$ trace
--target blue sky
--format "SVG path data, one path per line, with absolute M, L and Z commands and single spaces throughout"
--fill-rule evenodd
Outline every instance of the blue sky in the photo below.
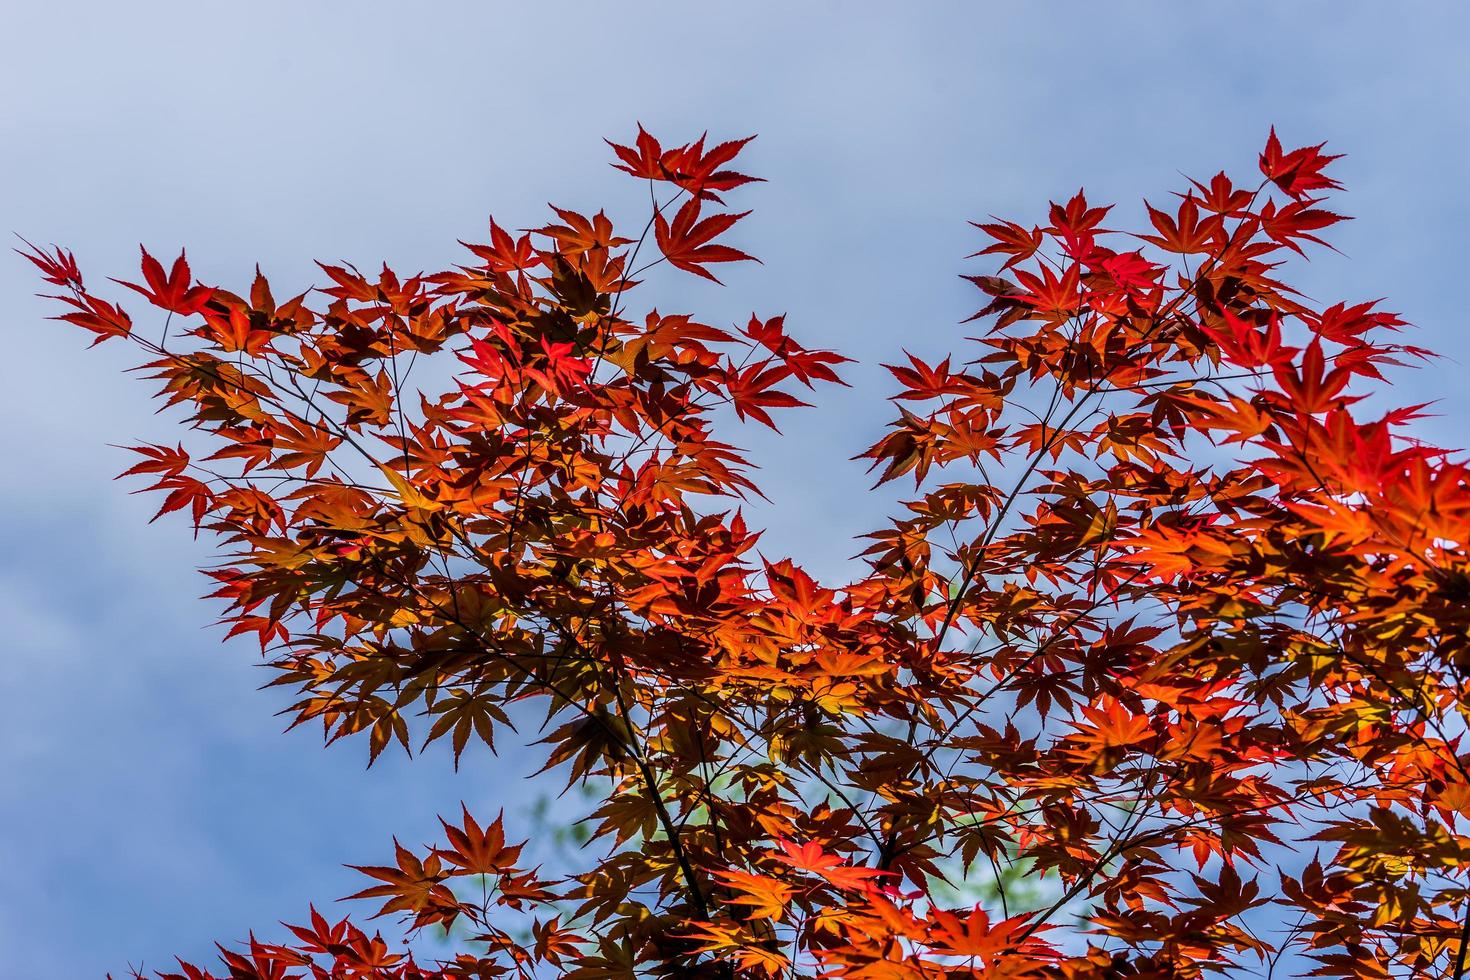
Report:
M 541 223 L 547 200 L 579 209 L 635 200 L 600 139 L 630 137 L 638 120 L 668 139 L 759 133 L 746 164 L 771 182 L 740 192 L 755 211 L 736 241 L 766 261 L 730 272 L 723 291 L 690 280 L 657 301 L 665 312 L 689 308 L 716 322 L 785 311 L 795 335 L 853 356 L 852 389 L 822 393 L 818 410 L 790 419 L 784 440 L 748 433 L 769 494 L 767 550 L 790 552 L 818 571 L 836 571 L 885 507 L 851 461 L 886 419 L 884 361 L 906 348 L 931 356 L 959 342 L 976 297 L 956 278 L 979 241 L 965 221 L 992 213 L 1025 220 L 1081 185 L 1134 218 L 1142 194 L 1160 200 L 1190 175 L 1249 170 L 1273 122 L 1289 145 L 1330 140 L 1352 222 L 1333 231 L 1342 255 L 1321 254 L 1295 277 L 1317 299 L 1384 297 L 1420 328 L 1411 340 L 1451 356 L 1404 379 L 1403 401 L 1440 400 L 1425 436 L 1459 446 L 1470 410 L 1462 267 L 1470 209 L 1470 76 L 1462 61 L 1470 12 L 1462 3 L 803 3 L 700 4 L 271 2 L 238 4 L 54 2 L 8 9 L 0 71 L 0 226 L 75 249 L 92 279 L 134 273 L 138 242 L 169 256 L 184 244 L 201 279 L 238 286 L 259 262 L 284 294 L 314 283 L 312 258 L 434 269 L 456 260 L 491 212 L 508 227 Z M 455 776 L 443 752 L 364 770 L 362 745 L 321 750 L 314 732 L 280 733 L 281 696 L 262 691 L 250 642 L 220 645 L 195 567 L 209 556 L 179 520 L 146 527 L 150 504 L 110 478 L 126 464 L 115 444 L 168 435 L 121 344 L 86 352 L 79 332 L 48 321 L 26 263 L 0 257 L 0 310 L 8 353 L 0 368 L 0 622 L 5 624 L 0 690 L 0 937 L 5 977 L 89 977 L 208 949 L 356 888 L 343 862 L 376 863 L 392 838 L 426 839 L 438 810 L 505 807 L 524 832 L 533 791 L 510 777 L 519 766 L 479 756 Z

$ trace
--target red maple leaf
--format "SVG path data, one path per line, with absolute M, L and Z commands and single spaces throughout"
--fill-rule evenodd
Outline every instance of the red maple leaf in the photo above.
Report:
M 1262 173 L 1286 193 L 1299 199 L 1316 189 L 1340 189 L 1340 184 L 1322 174 L 1323 169 L 1342 155 L 1325 155 L 1320 152 L 1325 143 L 1284 152 L 1273 125 L 1265 150 L 1261 153 L 1259 162 Z
M 737 261 L 760 261 L 746 253 L 729 246 L 712 243 L 715 238 L 751 212 L 717 214 L 701 219 L 700 215 L 701 207 L 698 198 L 690 198 L 679 210 L 671 224 L 658 214 L 655 220 L 655 235 L 660 249 L 671 264 L 677 268 L 697 274 L 716 283 L 721 283 L 715 276 L 702 267 L 704 264 Z

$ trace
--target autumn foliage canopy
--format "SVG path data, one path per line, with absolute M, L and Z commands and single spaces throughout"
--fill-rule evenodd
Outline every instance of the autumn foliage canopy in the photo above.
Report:
M 424 276 L 322 264 L 325 285 L 282 299 L 260 274 L 241 293 L 195 282 L 187 262 L 143 255 L 140 281 L 99 296 L 65 249 L 29 249 L 70 324 L 141 348 L 162 400 L 188 414 L 185 442 L 138 446 L 131 474 L 222 546 L 208 573 L 232 634 L 257 636 L 278 684 L 294 691 L 293 723 L 321 726 L 327 741 L 361 735 L 370 755 L 439 743 L 458 760 L 473 743 L 543 753 L 543 779 L 591 788 L 583 866 L 547 872 L 524 857 L 511 816 L 448 807 L 437 840 L 398 844 L 364 875 L 356 916 L 302 908 L 288 930 L 222 948 L 219 963 L 168 967 L 165 978 L 437 980 L 504 977 L 1174 978 L 1233 968 L 1338 977 L 1457 976 L 1465 970 L 1470 756 L 1458 750 L 1470 697 L 1470 475 L 1456 457 L 1405 434 L 1417 409 L 1369 407 L 1387 369 L 1427 354 L 1395 340 L 1403 322 L 1370 302 L 1311 302 L 1279 278 L 1341 218 L 1322 203 L 1337 188 L 1321 146 L 1285 151 L 1274 132 L 1245 184 L 1221 173 L 1146 207 L 1147 225 L 1130 234 L 1080 192 L 1033 223 L 980 222 L 979 313 L 936 364 L 894 351 L 893 422 L 863 454 L 878 482 L 904 481 L 913 497 L 858 545 L 852 582 L 818 583 L 748 525 L 740 507 L 760 492 L 734 434 L 744 424 L 768 425 L 840 375 L 844 357 L 803 346 L 779 315 L 720 325 L 660 309 L 648 292 L 671 273 L 715 279 L 723 265 L 752 258 L 727 243 L 753 179 L 734 168 L 745 141 L 668 147 L 641 129 L 630 145 L 611 144 L 616 168 L 649 186 L 651 207 L 628 224 L 556 208 L 549 224 L 517 234 L 493 222 L 461 266 Z M 414 385 L 433 358 L 456 366 L 443 391 Z

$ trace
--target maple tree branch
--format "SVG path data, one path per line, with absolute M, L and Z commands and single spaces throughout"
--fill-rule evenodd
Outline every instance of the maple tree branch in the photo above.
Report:
M 1452 976 L 1453 980 L 1462 980 L 1465 973 L 1467 961 L 1467 949 L 1470 949 L 1470 902 L 1466 902 L 1461 914 L 1464 921 L 1459 937 L 1459 941 L 1456 951 Z

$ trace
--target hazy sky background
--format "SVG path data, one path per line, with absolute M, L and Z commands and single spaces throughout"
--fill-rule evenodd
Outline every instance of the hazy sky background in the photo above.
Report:
M 312 258 L 433 270 L 463 256 L 454 239 L 477 239 L 490 212 L 511 228 L 543 223 L 547 200 L 582 210 L 637 200 L 637 185 L 611 170 L 602 137 L 630 138 L 637 120 L 670 140 L 759 134 L 744 162 L 771 182 L 740 191 L 739 204 L 756 209 L 734 238 L 766 263 L 728 271 L 724 291 L 690 281 L 658 303 L 721 322 L 786 311 L 795 336 L 855 356 L 851 390 L 829 391 L 777 441 L 749 432 L 769 495 L 767 552 L 790 552 L 818 571 L 836 571 L 884 509 L 850 458 L 877 435 L 891 387 L 878 365 L 907 348 L 934 355 L 973 331 L 956 323 L 975 309 L 976 294 L 956 277 L 980 241 L 965 221 L 992 213 L 1029 221 L 1080 185 L 1133 221 L 1141 205 L 1222 167 L 1249 177 L 1271 123 L 1289 146 L 1329 139 L 1354 221 L 1331 232 L 1343 255 L 1320 254 L 1295 279 L 1319 300 L 1384 297 L 1421 329 L 1408 339 L 1453 356 L 1405 378 L 1402 400 L 1441 400 L 1427 437 L 1460 446 L 1470 414 L 1463 307 L 1469 93 L 1464 44 L 1470 16 L 1464 3 L 729 3 L 265 2 L 19 3 L 6 4 L 0 76 L 0 229 L 75 248 L 90 281 L 135 276 L 137 243 L 170 257 L 183 245 L 202 280 L 243 287 L 258 260 L 283 297 L 319 281 Z M 342 864 L 386 860 L 392 835 L 424 841 L 439 810 L 505 807 L 523 834 L 533 793 L 482 754 L 455 777 L 443 751 L 366 770 L 360 742 L 322 751 L 315 731 L 280 734 L 283 695 L 253 690 L 263 678 L 249 640 L 221 646 L 195 567 L 208 556 L 179 519 L 145 526 L 155 504 L 109 479 L 127 464 L 115 445 L 170 435 L 141 383 L 120 373 L 136 356 L 117 342 L 87 353 L 80 330 L 49 322 L 28 263 L 0 256 L 0 460 L 0 977 L 73 978 L 193 956 L 359 887 Z

